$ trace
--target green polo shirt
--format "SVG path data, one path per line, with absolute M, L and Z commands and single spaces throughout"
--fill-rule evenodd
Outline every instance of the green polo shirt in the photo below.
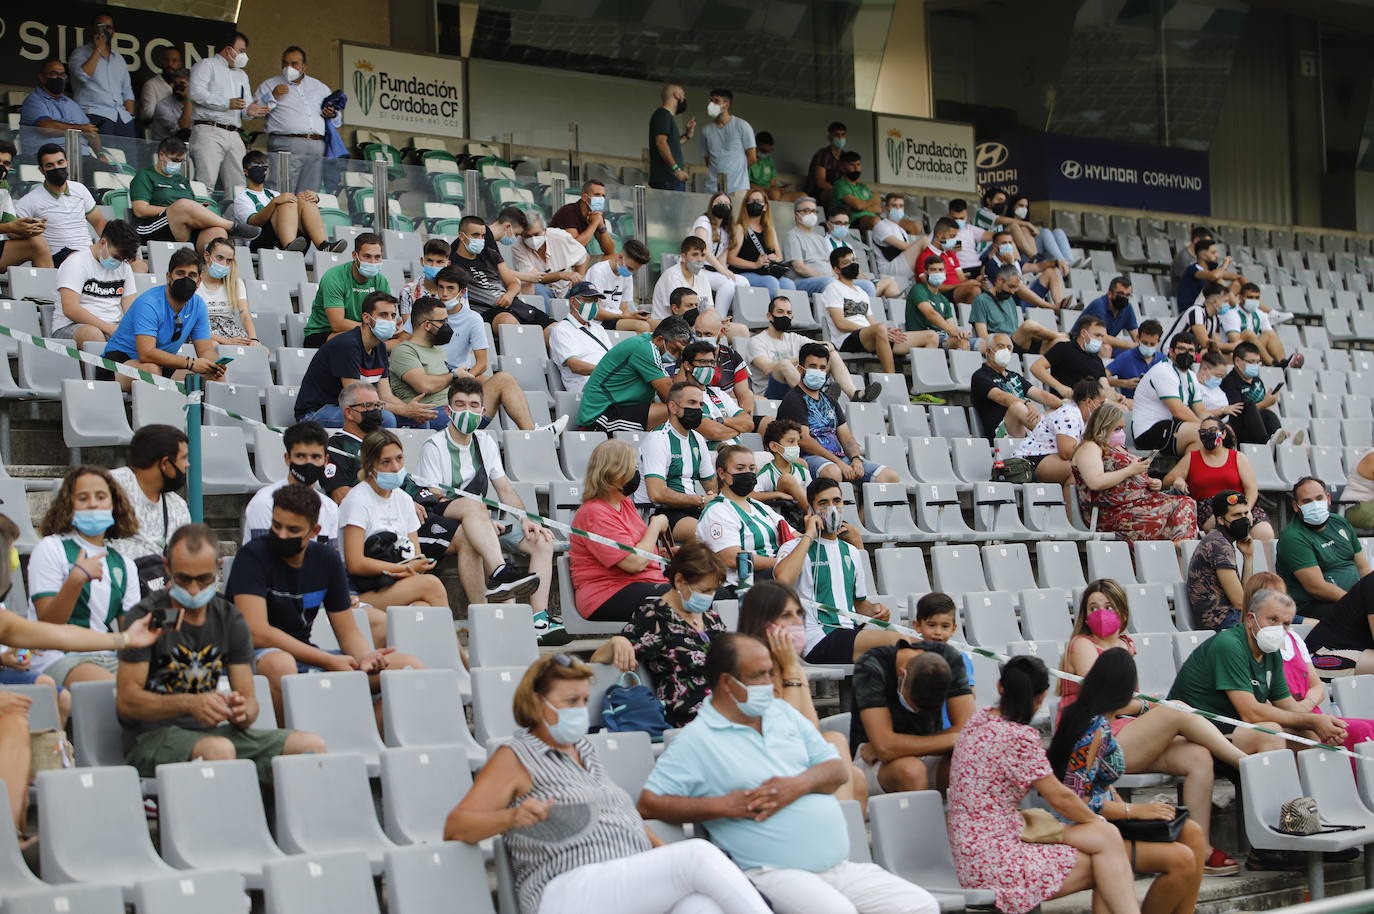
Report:
M 1251 651 L 1245 625 L 1235 625 L 1206 640 L 1196 647 L 1176 676 L 1168 698 L 1182 701 L 1193 707 L 1219 715 L 1237 717 L 1237 711 L 1226 693 L 1230 691 L 1250 691 L 1259 702 L 1277 702 L 1290 696 L 1280 651 L 1264 654 L 1257 661 Z
M 917 305 L 928 301 L 936 311 L 948 321 L 955 322 L 955 305 L 941 293 L 932 289 L 926 282 L 917 282 L 907 294 L 906 329 L 910 331 L 932 330 L 937 331 L 943 330 L 929 320 Z
M 749 167 L 749 175 L 751 184 L 762 187 L 769 187 L 776 176 L 776 169 L 772 154 L 765 155 L 759 154 L 756 158 L 756 162 Z
M 833 184 L 832 199 L 838 209 L 841 205 L 841 201 L 847 196 L 851 196 L 860 201 L 867 202 L 873 198 L 875 192 L 867 184 L 861 181 L 852 182 L 847 178 L 842 176 Z M 851 219 L 858 219 L 864 216 L 876 215 L 867 210 L 854 210 L 849 213 Z
M 1010 295 L 1005 300 L 999 300 L 993 293 L 982 292 L 973 300 L 970 317 L 970 324 L 985 323 L 989 334 L 1000 333 L 1012 334 L 1020 327 L 1020 317 L 1019 308 L 1014 297 Z
M 589 426 L 613 405 L 633 403 L 652 403 L 658 398 L 651 381 L 666 377 L 657 348 L 652 344 L 650 333 L 643 333 L 615 345 L 599 361 L 583 389 L 583 397 L 577 419 L 578 426 Z
M 361 322 L 361 308 L 363 300 L 374 291 L 390 293 L 389 283 L 384 274 L 380 273 L 369 279 L 358 280 L 353 271 L 353 261 L 339 264 L 326 271 L 319 284 L 304 331 L 305 336 L 331 329 L 326 309 L 343 307 L 345 319 Z
M 1289 595 L 1294 599 L 1300 614 L 1313 601 L 1294 575 L 1297 570 L 1314 566 L 1319 568 L 1323 578 L 1346 591 L 1351 590 L 1360 579 L 1359 571 L 1353 560 L 1362 548 L 1353 528 L 1345 518 L 1332 514 L 1320 529 L 1311 527 L 1298 517 L 1284 528 L 1278 539 L 1276 569 L 1287 585 Z
M 143 201 L 155 206 L 165 207 L 180 199 L 194 197 L 189 181 L 183 172 L 175 176 L 168 176 L 151 167 L 138 171 L 131 182 L 129 192 L 130 201 Z

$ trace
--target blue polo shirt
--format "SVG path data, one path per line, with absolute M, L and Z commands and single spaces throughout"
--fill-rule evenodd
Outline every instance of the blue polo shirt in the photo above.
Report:
M 816 726 L 780 698 L 774 698 L 763 715 L 762 734 L 747 726 L 730 722 L 716 710 L 708 698 L 695 719 L 680 732 L 657 762 L 643 789 L 660 796 L 713 797 L 755 788 L 772 777 L 793 777 L 823 762 L 839 758 L 835 749 L 822 738 Z M 800 798 L 762 822 L 737 818 L 712 820 L 710 826 L 711 838 L 744 870 L 767 867 L 823 872 L 846 860 L 849 852 L 847 827 L 839 804 L 833 795 L 813 793 Z
M 20 111 L 21 141 L 25 160 L 32 160 L 41 146 L 52 143 L 65 148 L 65 132 L 54 135 L 47 135 L 34 126 L 40 120 L 49 118 L 65 123 L 82 124 L 91 123 L 84 110 L 75 100 L 64 95 L 54 97 L 42 88 L 35 88 L 25 99 Z M 91 151 L 88 142 L 82 138 L 82 153 L 89 155 Z
M 1133 347 L 1114 357 L 1107 367 L 1107 371 L 1114 377 L 1128 380 L 1142 377 L 1153 366 L 1167 360 L 1162 353 L 1156 352 L 1152 359 L 1146 360 L 1139 351 L 1138 347 Z M 1122 389 L 1122 393 L 1129 398 L 1133 398 L 1135 389 Z
M 1123 332 L 1135 331 L 1139 327 L 1136 313 L 1130 302 L 1118 313 L 1113 311 L 1108 302 L 1106 293 L 1087 305 L 1084 310 L 1084 315 L 1093 315 L 1104 322 L 1108 337 L 1117 337 Z
M 196 294 L 177 312 L 173 311 L 167 299 L 166 285 L 158 285 L 139 295 L 132 303 L 107 343 L 104 353 L 121 352 L 133 357 L 137 355 L 136 336 L 155 336 L 157 349 L 175 354 L 184 343 L 210 338 L 207 307 L 200 295 Z

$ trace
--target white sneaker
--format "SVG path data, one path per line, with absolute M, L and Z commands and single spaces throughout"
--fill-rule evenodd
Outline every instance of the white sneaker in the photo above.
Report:
M 1277 325 L 1287 321 L 1291 321 L 1294 317 L 1293 313 L 1275 309 L 1268 312 L 1271 325 Z
M 569 423 L 569 417 L 565 414 L 553 422 L 543 426 L 537 427 L 536 430 L 552 432 L 556 440 L 565 431 Z

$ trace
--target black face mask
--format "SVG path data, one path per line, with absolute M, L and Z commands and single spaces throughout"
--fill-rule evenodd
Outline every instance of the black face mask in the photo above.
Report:
M 1013 297 L 1013 292 L 1006 290 L 995 290 L 995 298 L 1000 301 L 1005 301 Z
M 57 187 L 65 185 L 68 179 L 68 170 L 66 167 L 50 169 L 45 174 L 45 182 L 52 186 Z
M 1190 371 L 1196 363 L 1193 353 L 1179 353 L 1173 357 L 1173 362 L 1176 368 L 1180 371 Z
M 678 417 L 680 424 L 689 431 L 694 430 L 700 426 L 703 418 L 703 410 L 699 407 L 683 407 L 681 413 Z
M 1226 525 L 1227 531 L 1230 536 L 1233 540 L 1240 541 L 1246 539 L 1250 534 L 1252 522 L 1248 516 L 1235 519 Z
M 360 411 L 360 417 L 358 421 L 358 425 L 361 431 L 366 435 L 381 428 L 383 424 L 382 410 L 378 409 L 371 409 L 369 410 Z
M 731 480 L 728 486 L 733 493 L 741 497 L 746 496 L 754 491 L 757 481 L 757 477 L 755 473 L 750 471 L 744 471 L 732 474 Z
M 264 165 L 250 167 L 246 170 L 246 174 L 250 181 L 259 184 L 263 183 L 268 175 L 269 167 Z
M 299 554 L 305 547 L 305 539 L 301 537 L 280 537 L 269 531 L 263 538 L 269 552 L 278 559 L 289 559 Z
M 1118 295 L 1111 296 L 1110 302 L 1115 309 L 1119 310 L 1125 307 L 1129 301 L 1129 297 L 1125 295 Z
M 433 341 L 436 346 L 443 346 L 449 343 L 453 336 L 455 329 L 445 321 L 438 330 L 433 331 Z
M 847 178 L 851 181 L 856 181 L 860 178 L 862 173 L 861 170 L 856 170 L 854 171 L 849 171 L 845 172 Z
M 641 485 L 641 475 L 640 471 L 636 470 L 632 477 L 624 484 L 621 487 L 622 494 L 628 497 L 632 497 Z
M 765 208 L 765 204 L 755 201 L 746 204 L 745 208 L 748 215 L 752 217 L 757 217 L 763 215 Z
M 311 463 L 304 464 L 289 464 L 288 471 L 290 477 L 296 482 L 308 486 L 313 486 L 321 481 L 324 476 L 325 466 Z
M 9 169 L 9 165 L 0 164 L 0 181 L 4 181 L 7 177 Z
M 726 203 L 717 203 L 711 209 L 711 214 L 721 220 L 727 220 L 730 218 L 732 211 L 731 205 Z
M 66 87 L 66 77 L 49 77 L 44 80 L 44 87 L 51 95 L 62 95 Z
M 187 473 L 176 467 L 174 476 L 168 478 L 164 471 L 161 486 L 162 493 L 170 493 L 178 491 L 184 486 L 187 477 Z
M 858 262 L 854 262 L 846 265 L 840 268 L 840 275 L 845 278 L 851 280 L 856 279 L 859 275 L 860 270 Z
M 678 100 L 676 105 L 675 114 L 679 115 L 683 113 L 687 110 L 687 103 L 684 97 Z
M 683 312 L 679 315 L 689 326 L 693 326 L 699 314 L 699 308 L 693 308 Z
M 778 315 L 770 317 L 770 322 L 774 328 L 780 332 L 788 332 L 792 326 L 792 317 L 783 315 Z
M 1220 263 L 1221 262 L 1213 260 L 1211 261 L 1206 261 L 1205 264 L 1209 270 L 1214 270 L 1219 267 Z
M 990 208 L 992 212 L 997 215 L 1004 215 L 1007 208 L 1007 203 L 1005 201 L 992 205 Z
M 168 287 L 168 292 L 173 299 L 180 302 L 188 302 L 195 294 L 197 286 L 197 281 L 189 277 L 181 277 L 172 281 Z
M 1209 450 L 1216 447 L 1222 437 L 1221 432 L 1217 430 L 1205 430 L 1199 433 L 1200 442 L 1204 448 Z

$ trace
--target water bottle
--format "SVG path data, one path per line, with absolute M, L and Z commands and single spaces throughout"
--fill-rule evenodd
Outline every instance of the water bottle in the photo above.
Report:
M 740 597 L 752 587 L 754 580 L 754 567 L 753 554 L 742 550 L 737 553 L 737 593 Z

